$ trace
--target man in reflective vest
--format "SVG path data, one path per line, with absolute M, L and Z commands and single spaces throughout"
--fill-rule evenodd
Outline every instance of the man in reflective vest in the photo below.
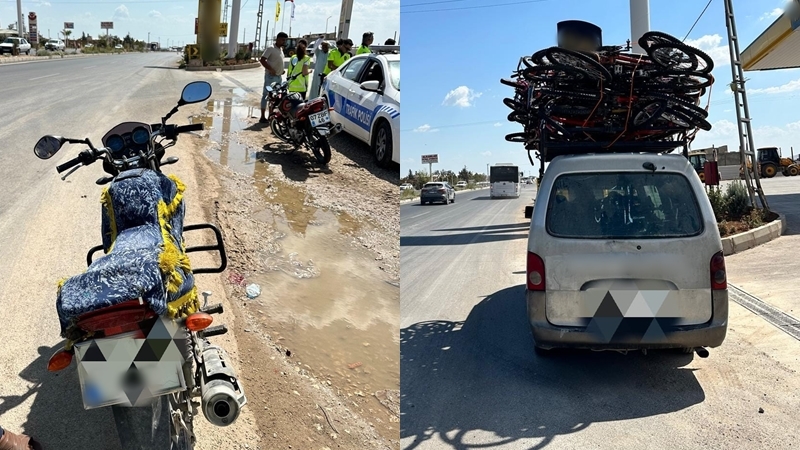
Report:
M 291 58 L 289 71 L 287 75 L 288 85 L 288 91 L 301 94 L 304 100 L 308 89 L 308 76 L 310 72 L 310 56 L 306 54 L 307 42 L 303 39 L 298 41 L 296 49 L 296 54 Z
M 372 53 L 369 47 L 374 42 L 374 37 L 372 32 L 365 32 L 362 37 L 362 42 L 361 46 L 357 49 L 356 55 L 367 53 Z
M 314 44 L 314 55 L 315 59 L 313 73 L 313 77 L 310 90 L 308 96 L 309 99 L 315 98 L 320 95 L 320 87 L 324 78 L 324 72 L 327 65 L 327 60 L 329 53 L 329 43 L 323 40 L 323 36 L 320 36 Z
M 352 48 L 353 42 L 349 39 L 340 39 L 337 43 L 337 48 L 331 51 L 328 57 L 328 64 L 325 70 L 325 75 L 329 74 L 333 70 L 337 68 L 350 58 L 349 52 Z

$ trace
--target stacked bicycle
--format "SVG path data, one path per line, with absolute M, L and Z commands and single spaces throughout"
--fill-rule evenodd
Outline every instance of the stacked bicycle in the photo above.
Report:
M 647 55 L 629 53 L 621 46 L 602 47 L 596 52 L 578 52 L 558 47 L 551 47 L 522 58 L 511 79 L 501 79 L 502 83 L 514 88 L 514 96 L 503 100 L 511 110 L 507 120 L 522 124 L 523 131 L 507 135 L 506 140 L 525 144 L 530 156 L 530 151 L 536 151 L 539 159 L 546 163 L 561 154 L 612 152 L 622 147 L 648 152 L 669 152 L 681 146 L 686 147 L 698 129 L 711 130 L 707 110 L 700 106 L 701 100 L 713 83 L 713 61 L 707 54 L 665 33 L 652 31 L 644 34 L 638 41 Z

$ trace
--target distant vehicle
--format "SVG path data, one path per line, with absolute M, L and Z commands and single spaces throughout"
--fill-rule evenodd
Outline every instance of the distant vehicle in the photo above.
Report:
M 527 318 L 530 323 L 537 353 L 544 356 L 550 349 L 565 347 L 617 350 L 672 348 L 688 353 L 703 347 L 717 347 L 724 342 L 728 323 L 728 288 L 722 244 L 713 209 L 703 186 L 690 163 L 681 155 L 625 154 L 567 155 L 554 158 L 542 177 L 533 212 L 527 247 Z
M 321 93 L 331 107 L 331 119 L 336 123 L 341 123 L 344 131 L 354 137 L 370 145 L 373 155 L 380 166 L 387 168 L 393 163 L 399 163 L 400 151 L 400 54 L 380 54 L 370 53 L 352 57 L 338 68 L 329 73 L 322 84 Z
M 58 39 L 50 39 L 52 40 L 48 40 L 45 44 L 45 49 L 48 50 L 57 51 L 61 51 L 65 50 L 65 44 L 62 40 Z
M 20 53 L 30 54 L 31 45 L 26 39 L 17 37 L 7 37 L 0 45 L 0 54 L 9 53 L 13 53 L 13 48 L 15 43 L 16 43 Z
M 518 166 L 511 164 L 502 164 L 500 163 L 490 167 L 490 198 L 518 198 L 520 195 L 521 187 L 520 183 L 521 177 Z
M 455 202 L 455 190 L 448 182 L 428 182 L 423 187 L 420 196 L 420 204 L 425 205 L 426 203 L 441 202 L 446 205 Z
M 459 181 L 456 185 L 456 187 L 462 188 L 466 188 L 467 186 L 467 182 L 465 181 Z
M 95 46 L 91 43 L 87 43 L 84 47 L 85 48 L 92 48 Z
M 122 50 L 124 49 L 122 45 L 120 44 L 116 44 L 114 48 L 118 50 Z
M 400 185 L 400 189 L 401 191 L 406 190 L 412 190 L 414 189 L 412 184 L 407 183 L 405 183 Z

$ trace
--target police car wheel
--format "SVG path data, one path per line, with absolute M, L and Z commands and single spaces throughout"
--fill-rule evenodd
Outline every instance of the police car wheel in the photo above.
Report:
M 389 125 L 386 121 L 382 121 L 379 125 L 373 140 L 372 151 L 378 163 L 381 167 L 386 167 L 390 164 L 392 156 L 392 140 L 391 129 Z

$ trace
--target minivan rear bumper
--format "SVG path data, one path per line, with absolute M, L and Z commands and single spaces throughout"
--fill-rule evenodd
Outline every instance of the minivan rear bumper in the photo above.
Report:
M 627 336 L 620 338 L 615 337 L 610 342 L 597 333 L 590 332 L 584 327 L 562 327 L 551 324 L 546 318 L 546 296 L 544 292 L 526 290 L 528 316 L 536 346 L 546 349 L 555 348 L 625 349 L 646 349 L 692 347 L 719 347 L 726 337 L 728 314 L 728 291 L 712 291 L 712 313 L 711 320 L 705 324 L 673 327 L 663 330 L 664 337 L 656 341 L 643 341 L 641 336 Z

